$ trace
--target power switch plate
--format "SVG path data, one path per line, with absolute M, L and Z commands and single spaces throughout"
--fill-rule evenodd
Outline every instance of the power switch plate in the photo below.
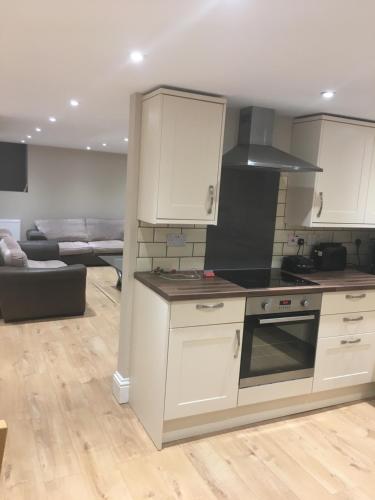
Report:
M 167 245 L 173 247 L 181 247 L 185 245 L 186 243 L 186 235 L 185 235 L 181 233 L 169 233 L 166 238 L 167 240 Z

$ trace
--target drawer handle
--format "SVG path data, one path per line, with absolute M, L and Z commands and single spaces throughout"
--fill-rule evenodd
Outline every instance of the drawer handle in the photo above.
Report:
M 196 307 L 197 310 L 205 310 L 220 309 L 224 307 L 224 303 L 222 301 L 221 303 L 213 304 L 197 304 Z
M 366 295 L 364 292 L 363 294 L 357 295 L 348 294 L 346 295 L 346 299 L 361 299 L 366 297 Z
M 346 341 L 348 340 L 341 340 L 341 344 L 353 344 L 360 343 L 362 339 L 360 338 L 355 339 L 357 340 Z
M 236 329 L 236 337 L 237 343 L 236 350 L 234 356 L 235 359 L 238 358 L 239 353 L 240 349 L 241 341 L 240 334 L 242 332 L 238 329 Z
M 343 319 L 344 322 L 352 322 L 361 321 L 365 318 L 363 316 L 359 316 L 355 318 L 351 318 L 345 317 Z

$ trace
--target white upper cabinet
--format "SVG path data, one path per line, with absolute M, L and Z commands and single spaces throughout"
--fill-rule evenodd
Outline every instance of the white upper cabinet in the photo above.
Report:
M 375 124 L 328 116 L 315 116 L 296 120 L 293 130 L 293 140 L 292 149 L 293 153 L 318 165 L 323 169 L 322 173 L 294 173 L 289 176 L 286 215 L 286 222 L 290 225 L 302 225 L 312 227 L 359 227 L 375 223 L 375 181 L 374 162 Z
M 140 179 L 138 213 L 138 219 L 152 224 L 163 223 L 193 223 L 216 224 L 217 220 L 218 200 L 221 169 L 223 137 L 226 105 L 226 99 L 166 89 L 160 89 L 144 96 L 142 106 L 142 118 L 140 148 Z

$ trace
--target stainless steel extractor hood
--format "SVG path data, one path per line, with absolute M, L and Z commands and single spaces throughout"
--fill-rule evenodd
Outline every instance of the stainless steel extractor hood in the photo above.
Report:
M 320 172 L 323 170 L 317 166 L 292 155 L 284 152 L 272 146 L 273 128 L 275 112 L 271 109 L 259 107 L 248 107 L 241 110 L 238 138 L 238 144 L 232 149 L 223 155 L 223 166 L 237 168 L 258 168 L 289 172 Z

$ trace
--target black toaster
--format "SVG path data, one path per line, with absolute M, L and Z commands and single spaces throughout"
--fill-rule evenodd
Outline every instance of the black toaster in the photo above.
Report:
M 346 266 L 347 258 L 347 252 L 346 247 L 339 243 L 320 243 L 314 247 L 311 256 L 314 263 L 316 269 L 326 271 L 333 271 L 344 270 Z

